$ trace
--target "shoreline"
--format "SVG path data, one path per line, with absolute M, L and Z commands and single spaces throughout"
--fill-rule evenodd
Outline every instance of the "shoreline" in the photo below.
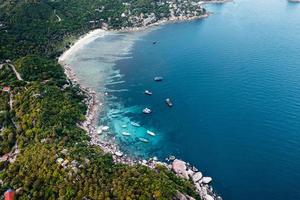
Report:
M 83 86 L 78 79 L 71 66 L 65 63 L 65 60 L 71 55 L 83 46 L 92 41 L 100 37 L 104 37 L 110 33 L 121 33 L 142 31 L 152 27 L 170 23 L 184 22 L 189 21 L 206 18 L 211 14 L 206 12 L 206 14 L 192 17 L 175 17 L 168 20 L 164 19 L 148 25 L 140 27 L 134 27 L 117 30 L 111 30 L 95 29 L 80 37 L 74 43 L 70 48 L 63 52 L 63 54 L 59 57 L 58 62 L 64 69 L 64 72 L 71 83 L 69 84 L 78 85 L 80 89 L 86 96 L 85 103 L 87 107 L 86 120 L 77 125 L 86 131 L 91 140 L 90 140 L 89 144 L 98 146 L 106 153 L 110 153 L 112 156 L 115 163 L 131 165 L 139 164 L 144 165 L 152 169 L 155 169 L 156 165 L 163 165 L 169 170 L 174 172 L 178 176 L 190 180 L 194 183 L 197 192 L 202 199 L 213 200 L 221 200 L 222 198 L 215 192 L 210 184 L 213 178 L 209 177 L 203 177 L 201 172 L 199 172 L 197 168 L 181 160 L 176 159 L 174 156 L 171 156 L 164 161 L 158 161 L 156 157 L 150 158 L 147 160 L 143 160 L 136 158 L 132 158 L 120 151 L 118 146 L 114 140 L 114 138 L 108 142 L 101 141 L 99 135 L 99 126 L 97 130 L 97 123 L 99 118 L 100 108 L 103 104 L 97 98 L 96 92 L 87 87 Z M 224 3 L 232 0 L 226 0 L 222 1 L 207 2 L 210 3 Z M 105 131 L 103 126 L 101 132 Z M 184 194 L 180 194 L 187 198 Z

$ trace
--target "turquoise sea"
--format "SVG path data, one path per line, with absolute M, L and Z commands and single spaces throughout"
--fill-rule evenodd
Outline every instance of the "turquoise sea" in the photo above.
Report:
M 109 125 L 111 129 L 110 133 L 101 135 L 102 139 L 114 138 L 120 146 L 121 150 L 133 156 L 148 158 L 154 156 L 163 159 L 170 155 L 174 155 L 191 163 L 205 174 L 213 177 L 213 185 L 225 200 L 300 200 L 300 4 L 290 3 L 285 0 L 237 0 L 233 3 L 213 5 L 206 5 L 207 9 L 213 13 L 210 17 L 197 21 L 169 24 L 134 33 L 113 33 L 98 38 L 87 44 L 68 58 L 67 62 L 71 65 L 83 84 L 94 89 L 103 103 L 99 125 Z M 141 110 L 146 107 L 152 108 L 153 113 L 145 116 Z M 165 101 L 169 96 L 175 105 L 171 108 L 166 106 Z M 154 76 L 163 76 L 164 80 L 160 82 L 153 82 Z M 153 92 L 153 96 L 147 96 L 142 93 L 147 89 Z M 157 136 L 151 136 L 145 132 L 149 130 L 155 132 Z M 139 122 L 140 127 L 131 126 L 131 122 Z M 146 138 L 150 143 L 141 142 L 139 138 Z M 131 136 L 124 136 L 121 132 L 129 132 Z M 158 41 L 154 46 L 152 41 Z

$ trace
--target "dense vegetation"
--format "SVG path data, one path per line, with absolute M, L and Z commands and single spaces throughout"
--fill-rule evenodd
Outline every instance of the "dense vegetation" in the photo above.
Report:
M 19 152 L 14 162 L 4 161 L 0 163 L 0 193 L 3 194 L 6 189 L 11 188 L 17 190 L 17 199 L 89 199 L 172 199 L 178 190 L 195 197 L 194 186 L 188 181 L 180 179 L 160 165 L 154 171 L 142 165 L 130 166 L 113 163 L 112 156 L 104 153 L 97 147 L 88 145 L 88 138 L 83 130 L 76 125 L 84 119 L 86 107 L 83 102 L 85 95 L 79 90 L 78 86 L 68 83 L 61 67 L 57 62 L 57 57 L 70 43 L 70 38 L 75 37 L 99 26 L 101 20 L 107 22 L 114 28 L 118 28 L 127 22 L 117 18 L 125 8 L 124 0 L 0 0 L 0 63 L 4 63 L 6 59 L 10 59 L 24 80 L 17 79 L 10 65 L 4 64 L 0 70 L 0 157 L 18 148 Z M 155 7 L 152 0 L 130 0 L 134 8 L 134 12 L 150 11 L 157 12 L 167 12 L 164 7 Z M 6 86 L 10 86 L 10 91 L 1 91 Z M 11 99 L 13 102 L 12 109 L 9 103 Z

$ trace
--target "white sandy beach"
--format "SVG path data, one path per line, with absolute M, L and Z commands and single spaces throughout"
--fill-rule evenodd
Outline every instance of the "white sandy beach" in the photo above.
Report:
M 103 37 L 109 33 L 109 31 L 106 31 L 102 29 L 96 29 L 94 30 L 93 30 L 79 38 L 74 44 L 59 57 L 59 63 L 63 64 L 67 57 L 73 54 L 79 49 L 83 47 L 85 45 L 91 42 L 100 37 Z

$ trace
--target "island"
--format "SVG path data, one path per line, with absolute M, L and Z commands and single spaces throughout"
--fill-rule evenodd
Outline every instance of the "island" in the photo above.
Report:
M 89 134 L 89 118 L 95 114 L 94 105 L 98 104 L 92 92 L 72 80 L 72 71 L 58 63 L 59 56 L 73 44 L 76 39 L 92 30 L 99 29 L 125 31 L 137 30 L 150 26 L 172 21 L 195 19 L 208 16 L 208 12 L 202 7 L 203 1 L 191 0 L 160 1 L 144 0 L 106 0 L 102 1 L 94 0 L 80 0 L 22 1 L 0 1 L 0 130 L 0 196 L 8 189 L 13 189 L 18 199 L 207 199 L 222 199 L 212 190 L 210 177 L 205 177 L 194 167 L 179 159 L 170 158 L 168 163 L 164 163 L 152 158 L 148 160 L 128 160 L 122 158 L 126 156 L 117 149 L 113 152 L 106 152 L 102 146 L 91 142 L 91 138 Z

